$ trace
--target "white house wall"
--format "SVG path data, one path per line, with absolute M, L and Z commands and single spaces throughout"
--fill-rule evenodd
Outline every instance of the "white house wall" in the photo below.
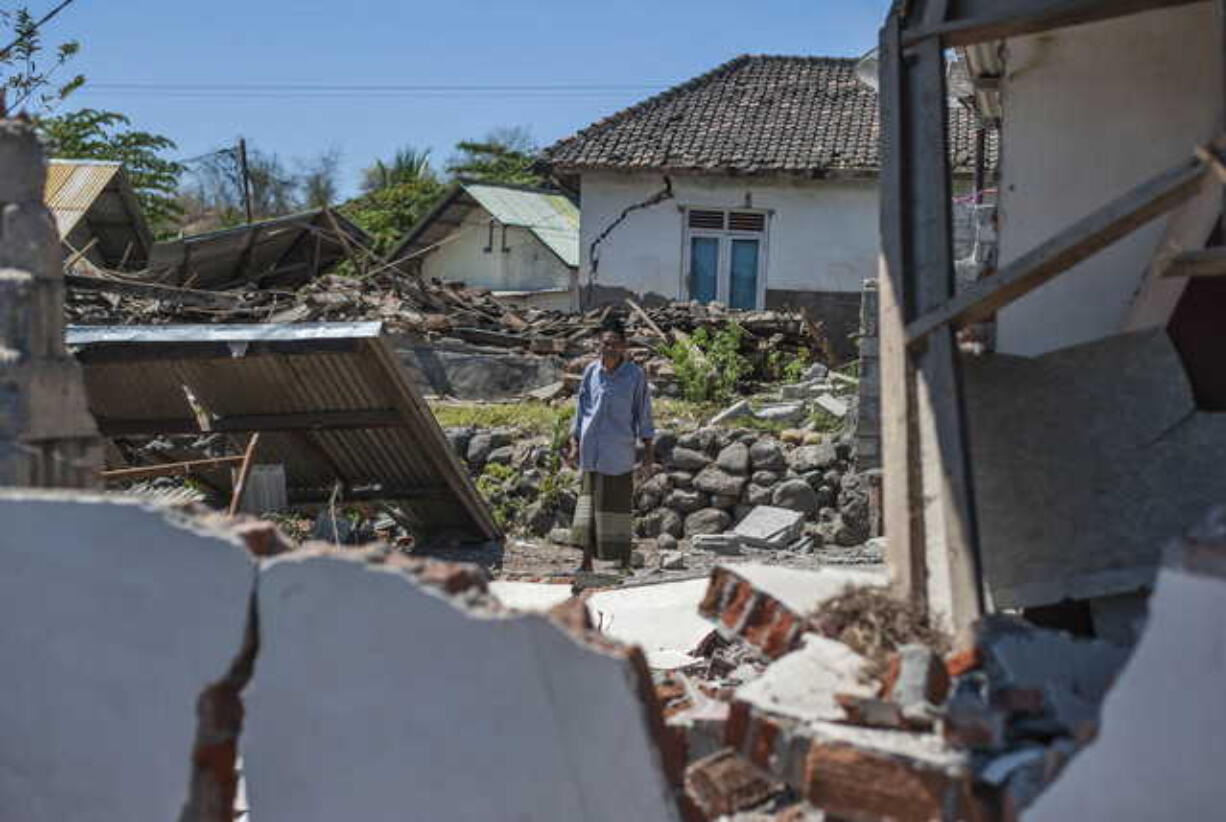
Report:
M 571 285 L 571 270 L 527 228 L 506 227 L 505 244 L 509 251 L 503 253 L 503 226 L 495 227 L 492 251 L 485 251 L 489 241 L 489 213 L 475 208 L 452 238 L 423 257 L 423 273 L 428 277 L 435 277 L 444 281 L 462 281 L 470 286 L 489 288 L 496 291 L 522 291 L 552 289 L 569 289 Z
M 1142 181 L 1191 155 L 1193 146 L 1213 138 L 1222 100 L 1218 31 L 1211 3 L 1199 3 L 1016 39 L 1007 43 L 1000 204 L 1000 262 L 1006 263 Z M 1000 312 L 997 349 L 1008 354 L 1035 355 L 1119 332 L 1168 219 L 1163 216 Z
M 876 181 L 797 181 L 748 178 L 673 176 L 674 198 L 632 213 L 601 242 L 598 251 L 598 283 L 671 298 L 685 298 L 682 270 L 684 225 L 681 207 L 765 210 L 770 211 L 767 240 L 767 289 L 859 293 L 864 279 L 874 276 L 879 245 Z M 591 269 L 591 243 L 627 208 L 650 198 L 664 186 L 661 174 L 588 173 L 581 179 L 581 284 Z

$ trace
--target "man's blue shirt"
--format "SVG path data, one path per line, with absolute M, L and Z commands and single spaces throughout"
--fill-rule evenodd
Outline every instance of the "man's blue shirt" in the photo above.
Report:
M 614 475 L 629 473 L 634 469 L 636 441 L 654 437 L 650 388 L 643 370 L 634 362 L 624 361 L 612 372 L 605 369 L 598 358 L 585 369 L 578 393 L 578 405 L 571 433 L 579 438 L 579 465 L 582 470 Z

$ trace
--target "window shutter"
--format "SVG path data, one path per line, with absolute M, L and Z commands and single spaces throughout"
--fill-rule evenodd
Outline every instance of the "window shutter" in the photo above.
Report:
M 761 213 L 745 212 L 731 212 L 729 215 L 729 229 L 734 231 L 757 232 L 762 232 L 765 228 L 765 215 Z
M 698 210 L 692 209 L 688 211 L 688 224 L 690 228 L 723 230 L 724 226 L 724 212 L 716 210 Z

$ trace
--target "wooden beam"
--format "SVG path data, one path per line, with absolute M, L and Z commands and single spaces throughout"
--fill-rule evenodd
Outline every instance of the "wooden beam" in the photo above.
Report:
M 191 305 L 214 308 L 234 308 L 243 300 L 240 295 L 220 292 L 181 288 L 156 284 L 117 280 L 100 277 L 64 274 L 64 283 L 69 289 L 96 291 L 126 295 L 147 299 L 152 299 L 184 305 Z
M 213 419 L 210 424 L 210 432 L 244 433 L 249 432 L 282 432 L 397 427 L 404 423 L 396 409 L 358 409 L 354 410 L 331 410 L 293 413 L 238 415 L 230 415 Z M 102 436 L 113 437 L 199 433 L 200 429 L 193 418 L 175 418 L 159 419 L 117 419 L 101 418 L 97 420 Z
M 922 347 L 906 349 L 902 323 L 949 300 L 954 288 L 950 178 L 947 148 L 947 108 L 944 54 L 939 40 L 926 40 L 905 53 L 893 33 L 893 14 L 883 39 L 882 116 L 887 167 L 882 202 L 885 257 L 890 282 L 882 293 L 882 416 L 892 434 L 886 438 L 886 522 L 909 546 L 905 558 L 891 546 L 891 558 L 899 558 L 912 575 L 911 585 L 922 579 L 929 612 L 962 633 L 983 613 L 974 499 L 966 438 L 957 347 L 952 328 L 942 328 Z M 945 15 L 942 2 L 913 2 L 910 17 L 935 26 Z M 890 489 L 906 488 L 905 499 Z
M 179 474 L 187 475 L 198 469 L 242 462 L 243 456 L 236 455 L 224 457 L 193 460 L 147 466 L 140 466 L 122 469 L 103 470 L 99 474 L 104 480 L 135 480 L 150 477 Z
M 904 33 L 903 46 L 909 47 L 928 39 L 939 39 L 944 47 L 949 48 L 1025 35 L 1157 9 L 1184 5 L 1201 0 L 951 0 L 951 13 L 945 21 L 934 25 L 911 27 Z
M 236 480 L 234 484 L 231 500 L 228 511 L 230 516 L 234 516 L 238 511 L 239 506 L 253 463 L 254 453 L 260 438 L 260 432 L 251 435 L 244 453 Z
M 1192 157 L 1150 179 L 1067 228 L 1002 268 L 995 274 L 979 280 L 942 305 L 934 307 L 907 326 L 908 344 L 914 344 L 940 328 L 980 321 L 1146 223 L 1194 196 L 1203 182 L 1206 172 L 1204 162 Z
M 1226 247 L 1216 246 L 1209 248 L 1183 252 L 1175 256 L 1160 275 L 1165 278 L 1210 277 L 1219 277 L 1226 276 Z

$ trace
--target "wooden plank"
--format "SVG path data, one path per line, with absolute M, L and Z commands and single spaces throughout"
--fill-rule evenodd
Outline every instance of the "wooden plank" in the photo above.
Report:
M 625 301 L 631 309 L 654 333 L 666 342 L 670 339 L 648 315 L 634 300 L 626 297 Z
M 134 480 L 159 476 L 179 474 L 187 475 L 198 469 L 225 464 L 240 463 L 244 458 L 240 455 L 184 461 L 147 466 L 139 466 L 130 468 L 105 470 L 98 472 L 102 478 L 108 480 Z
M 331 410 L 272 414 L 230 415 L 210 420 L 210 432 L 244 433 L 261 431 L 276 432 L 377 428 L 402 426 L 403 421 L 396 409 L 358 409 L 354 410 Z M 194 419 L 183 417 L 159 419 L 120 419 L 98 418 L 99 429 L 103 436 L 113 437 L 199 433 L 199 428 Z
M 1209 248 L 1183 252 L 1175 256 L 1161 274 L 1165 278 L 1210 277 L 1217 277 L 1226 276 L 1226 247 L 1220 246 L 1216 246 Z
M 254 453 L 260 438 L 260 433 L 256 432 L 251 436 L 246 447 L 235 483 L 228 511 L 230 516 L 234 516 L 237 512 L 253 463 Z
M 907 337 L 909 345 L 918 342 L 939 328 L 980 321 L 1146 223 L 1195 195 L 1205 176 L 1205 165 L 1199 160 L 1192 157 L 1146 181 L 1129 192 L 1090 214 L 1002 268 L 995 275 L 979 280 L 940 306 L 935 306 L 907 326 Z
M 911 563 L 924 570 L 928 611 L 962 635 L 983 612 L 983 604 L 974 499 L 966 437 L 958 357 L 953 328 L 946 326 L 933 335 L 925 346 L 911 347 L 905 357 L 909 365 L 905 399 L 909 406 L 906 449 L 909 517 L 912 538 Z M 938 39 L 921 42 L 890 64 L 897 66 L 897 111 L 885 119 L 898 118 L 894 136 L 886 138 L 887 154 L 896 154 L 899 191 L 893 243 L 901 248 L 900 257 L 887 256 L 893 282 L 901 288 L 887 299 L 900 303 L 902 317 L 909 320 L 950 300 L 954 287 L 950 177 L 947 148 L 947 103 L 944 54 Z M 929 22 L 942 19 L 943 9 L 930 3 L 913 3 L 911 15 Z M 896 321 L 891 333 L 903 334 Z
M 242 296 L 235 294 L 174 287 L 156 284 L 109 279 L 102 277 L 65 274 L 63 279 L 68 289 L 96 291 L 126 295 L 146 299 L 152 299 L 184 305 L 190 305 L 214 308 L 234 308 L 242 302 Z
M 1201 189 L 1171 213 L 1140 286 L 1133 296 L 1120 330 L 1126 332 L 1165 327 L 1169 321 L 1187 285 L 1187 280 L 1167 278 L 1164 273 L 1176 257 L 1184 251 L 1202 248 L 1209 237 L 1221 213 L 1222 186 L 1214 176 L 1206 174 Z
M 1185 5 L 1198 0 L 953 0 L 949 17 L 943 23 L 914 27 L 905 33 L 903 44 L 908 47 L 931 38 L 939 38 L 943 46 L 949 48 L 1025 35 L 1157 9 Z
M 886 557 L 894 593 L 925 609 L 927 605 L 927 584 L 919 485 L 911 365 L 905 341 L 906 313 L 902 296 L 903 244 L 902 123 L 900 76 L 900 23 L 897 14 L 890 14 L 880 38 L 880 96 L 883 160 L 880 183 L 882 253 L 879 268 L 879 308 L 883 509 L 884 531 L 887 537 Z

